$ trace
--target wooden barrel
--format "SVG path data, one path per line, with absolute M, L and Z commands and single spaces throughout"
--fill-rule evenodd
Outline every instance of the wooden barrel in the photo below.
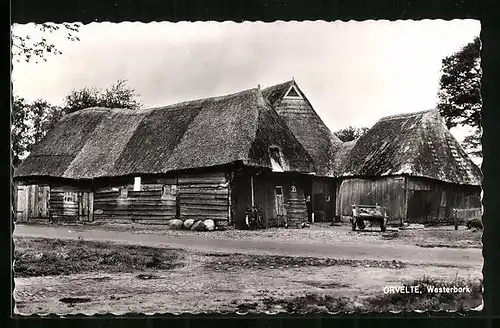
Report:
M 297 189 L 292 189 L 291 194 L 290 192 L 290 197 L 287 201 L 287 213 L 288 227 L 293 228 L 302 223 L 307 222 L 308 218 L 306 205 L 305 198 L 302 192 L 297 191 Z

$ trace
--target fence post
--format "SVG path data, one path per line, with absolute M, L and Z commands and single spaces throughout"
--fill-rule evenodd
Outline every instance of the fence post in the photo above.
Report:
M 458 225 L 457 210 L 455 209 L 453 209 L 453 213 L 454 219 L 455 230 L 458 230 Z
M 92 191 L 88 193 L 88 204 L 87 202 L 88 210 L 88 220 L 89 222 L 93 222 L 94 218 L 93 216 L 94 208 L 94 191 L 93 193 Z

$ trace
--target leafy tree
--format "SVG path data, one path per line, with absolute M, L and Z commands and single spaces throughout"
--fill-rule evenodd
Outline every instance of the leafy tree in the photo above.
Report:
M 43 138 L 47 132 L 64 114 L 62 108 L 52 105 L 44 100 L 37 100 L 31 103 L 26 102 L 24 98 L 14 96 L 12 107 L 13 122 L 12 123 L 12 141 L 13 163 L 15 167 L 31 150 L 33 146 Z
M 98 89 L 88 87 L 78 90 L 71 91 L 70 94 L 65 97 L 65 113 L 71 113 L 83 109 L 91 107 L 123 108 L 137 110 L 142 106 L 138 95 L 136 94 L 134 89 L 129 88 L 126 84 L 126 80 L 119 80 L 110 87 L 102 91 Z
M 360 137 L 366 133 L 369 129 L 370 128 L 364 127 L 356 127 L 350 126 L 348 127 L 340 130 L 334 133 L 341 141 L 345 142 L 354 140 Z
M 480 84 L 481 73 L 480 62 L 480 40 L 476 37 L 474 40 L 455 53 L 443 59 L 442 64 L 442 75 L 440 81 L 440 89 L 438 95 L 439 99 L 438 108 L 445 121 L 448 128 L 461 126 L 470 127 L 472 130 L 472 134 L 468 135 L 461 144 L 470 155 L 481 157 L 481 144 L 480 140 L 481 126 L 481 118 L 480 111 L 481 107 Z
M 12 101 L 11 117 L 12 117 L 11 137 L 12 145 L 13 165 L 16 166 L 27 153 L 31 150 L 32 146 L 42 138 L 45 134 L 64 114 L 63 110 L 42 100 L 38 100 L 30 104 L 26 102 L 24 98 L 18 97 L 14 95 Z M 12 58 L 19 62 L 22 60 L 29 62 L 34 59 L 37 64 L 39 60 L 47 61 L 47 54 L 61 54 L 61 51 L 52 43 L 47 38 L 47 34 L 51 34 L 55 32 L 65 33 L 66 38 L 71 41 L 79 41 L 77 34 L 81 25 L 77 23 L 64 23 L 59 25 L 52 23 L 34 24 L 39 33 L 35 33 L 31 35 L 16 33 L 16 25 L 12 26 L 11 33 L 11 44 Z
M 55 106 L 44 100 L 39 99 L 30 103 L 23 98 L 14 95 L 12 107 L 12 140 L 13 162 L 15 167 L 32 150 L 33 146 L 41 140 L 54 125 L 67 114 L 72 113 L 85 108 L 93 107 L 124 108 L 133 110 L 141 108 L 141 104 L 134 90 L 126 86 L 126 81 L 120 80 L 110 87 L 102 91 L 96 88 L 87 87 L 79 90 L 73 90 L 65 98 L 64 107 Z
M 78 41 L 80 40 L 77 34 L 79 32 L 80 24 L 76 23 L 65 23 L 61 24 L 48 23 L 36 24 L 35 27 L 41 32 L 39 37 L 34 35 L 20 35 L 15 32 L 15 25 L 13 26 L 12 33 L 12 57 L 19 63 L 23 58 L 26 62 L 30 62 L 34 58 L 38 64 L 39 58 L 47 62 L 47 55 L 50 54 L 56 55 L 57 54 L 61 54 L 61 51 L 52 43 L 47 39 L 47 33 L 51 34 L 56 32 L 65 33 L 66 38 L 71 41 Z
M 25 99 L 18 97 L 14 97 L 12 105 L 12 117 L 11 136 L 13 161 L 13 165 L 17 166 L 26 152 L 29 142 L 29 127 L 26 123 L 28 114 L 26 109 L 27 105 Z

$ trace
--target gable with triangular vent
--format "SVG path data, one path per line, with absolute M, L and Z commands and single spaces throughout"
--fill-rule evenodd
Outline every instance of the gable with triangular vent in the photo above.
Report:
M 287 92 L 284 97 L 285 98 L 302 99 L 303 99 L 302 95 L 300 93 L 297 89 L 295 85 L 292 85 L 290 89 Z

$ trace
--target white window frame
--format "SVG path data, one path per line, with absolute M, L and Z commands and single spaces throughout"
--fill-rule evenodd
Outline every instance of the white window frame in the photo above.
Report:
M 141 191 L 141 177 L 134 177 L 134 180 L 133 191 Z
M 63 202 L 76 202 L 77 200 L 75 196 L 77 196 L 78 195 L 74 192 L 64 192 L 63 197 Z

